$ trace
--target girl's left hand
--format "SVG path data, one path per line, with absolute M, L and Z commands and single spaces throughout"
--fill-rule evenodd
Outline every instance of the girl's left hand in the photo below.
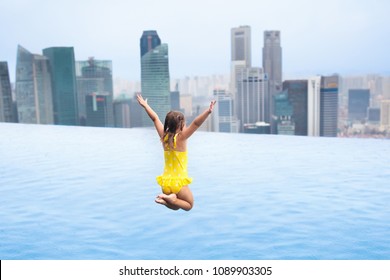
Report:
M 148 104 L 147 103 L 147 99 L 143 99 L 142 95 L 141 94 L 137 94 L 137 100 L 140 105 L 145 108 Z

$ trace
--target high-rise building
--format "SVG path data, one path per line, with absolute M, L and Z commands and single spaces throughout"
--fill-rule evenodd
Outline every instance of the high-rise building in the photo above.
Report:
M 170 98 L 171 110 L 175 111 L 179 111 L 181 110 L 180 105 L 180 93 L 178 85 L 178 83 L 176 83 L 175 88 L 175 90 L 170 92 Z
M 48 124 L 54 124 L 52 91 L 50 67 L 48 58 L 44 56 L 30 53 L 28 50 L 19 45 L 17 50 L 16 81 L 15 89 L 19 123 Z
M 241 124 L 241 130 L 242 132 L 245 124 L 252 124 L 258 122 L 262 122 L 269 123 L 269 109 L 266 105 L 269 101 L 266 94 L 267 82 L 262 68 L 254 67 L 241 69 L 238 74 L 237 87 L 237 94 L 235 99 L 237 111 L 236 112 L 237 117 Z
M 9 73 L 8 66 L 7 62 L 4 62 L 0 61 L 0 122 L 17 122 L 17 119 L 15 114 L 12 96 L 12 90 L 11 86 Z
M 92 93 L 86 96 L 86 126 L 101 127 L 106 127 L 108 122 L 110 112 L 109 111 L 109 107 L 111 107 L 112 103 L 108 95 L 101 95 L 94 93 Z
M 144 109 L 138 103 L 136 95 L 135 94 L 132 100 L 131 99 L 130 108 L 130 123 L 131 127 L 142 127 L 142 114 L 144 113 Z M 138 91 L 137 95 L 139 93 Z
M 73 47 L 51 47 L 43 50 L 43 55 L 49 59 L 52 78 L 53 105 L 54 113 L 54 120 L 55 124 L 64 125 L 77 125 L 79 121 L 78 110 L 77 91 L 75 68 L 75 60 Z
M 271 97 L 282 90 L 282 58 L 281 37 L 280 31 L 264 31 L 264 35 L 263 58 L 263 68 L 264 72 L 267 76 L 268 82 L 268 89 L 267 91 L 269 103 L 265 105 L 269 107 L 269 112 L 272 116 L 272 110 L 274 107 L 272 103 L 274 99 Z
M 321 76 L 316 76 L 308 79 L 308 95 L 307 99 L 308 125 L 307 124 L 308 132 L 308 136 L 320 136 L 320 96 L 321 80 Z
M 349 121 L 354 122 L 359 122 L 367 120 L 367 111 L 370 105 L 370 90 L 368 89 L 349 89 L 348 94 L 348 117 Z
M 263 60 L 263 66 L 264 72 L 268 75 L 269 85 L 271 90 L 270 93 L 273 93 L 282 90 L 282 51 L 281 44 L 280 31 L 265 31 L 264 34 Z
M 115 99 L 113 104 L 114 106 L 114 119 L 115 127 L 124 128 L 130 128 L 131 126 L 131 99 L 125 95 L 121 95 Z
M 320 136 L 329 137 L 337 137 L 338 127 L 338 103 L 339 75 L 335 75 L 331 76 L 323 76 L 321 80 L 320 115 Z
M 291 118 L 294 123 L 295 128 L 295 135 L 306 136 L 308 135 L 308 80 L 287 80 L 283 82 L 283 90 L 287 92 L 289 102 L 292 106 L 292 114 Z
M 156 31 L 144 31 L 140 40 L 141 54 L 141 91 L 144 98 L 148 100 L 148 104 L 152 107 L 159 117 L 162 122 L 164 121 L 166 114 L 171 110 L 170 97 L 170 82 L 169 69 L 168 44 L 160 44 L 160 40 Z M 151 126 L 154 125 L 145 112 L 142 116 L 142 126 Z
M 233 99 L 231 95 L 224 90 L 214 90 L 214 99 L 218 102 L 216 102 L 213 116 L 212 116 L 214 123 L 213 127 L 214 127 L 213 131 L 218 132 L 222 132 L 235 133 L 239 132 L 239 123 L 235 117 L 234 114 Z
M 144 31 L 142 36 L 140 40 L 140 52 L 141 58 L 147 53 L 155 48 L 160 45 L 161 45 L 161 40 L 155 30 L 147 30 L 149 31 Z
M 276 134 L 289 135 L 295 135 L 295 124 L 293 118 L 293 106 L 289 99 L 288 90 L 284 90 L 284 91 L 277 93 L 273 96 L 274 100 L 273 104 L 275 105 L 274 112 L 274 127 L 276 127 Z
M 112 61 L 108 60 L 96 60 L 92 57 L 87 61 L 76 61 L 76 74 L 78 98 L 78 107 L 80 122 L 81 126 L 87 123 L 92 123 L 87 120 L 87 108 L 86 99 L 92 94 L 105 97 L 106 107 L 97 107 L 100 108 L 104 108 L 108 111 L 105 114 L 105 122 L 103 125 L 100 121 L 101 126 L 108 127 L 114 127 L 113 104 L 113 89 L 112 66 Z
M 114 113 L 115 127 L 121 128 L 125 128 L 140 127 L 142 126 L 141 122 L 142 114 L 144 110 L 139 104 L 136 97 L 136 93 L 131 99 L 128 95 L 122 94 L 114 100 Z
M 283 88 L 291 88 L 291 105 L 292 103 L 294 108 L 293 110 L 294 114 L 292 118 L 296 124 L 295 133 L 297 135 L 333 137 L 337 137 L 338 105 L 338 95 L 339 77 L 335 75 L 336 76 L 319 76 L 313 77 L 305 81 L 296 81 L 288 85 L 283 82 Z M 307 121 L 307 126 L 305 126 L 305 118 Z M 306 90 L 308 94 L 304 94 Z M 305 108 L 305 103 L 307 107 Z
M 231 31 L 231 61 L 245 61 L 245 66 L 247 67 L 251 67 L 251 30 L 250 26 L 239 26 L 241 27 L 232 28 Z
M 251 67 L 251 30 L 250 26 L 240 26 L 231 29 L 231 63 L 230 92 L 232 93 L 233 101 L 236 97 L 237 93 L 237 84 L 238 74 L 241 70 L 246 68 Z

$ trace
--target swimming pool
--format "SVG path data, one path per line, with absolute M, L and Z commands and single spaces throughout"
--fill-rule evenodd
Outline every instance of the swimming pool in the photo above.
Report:
M 11 124 L 0 124 L 0 259 L 140 259 L 144 260 L 165 259 L 215 259 L 254 260 L 308 259 L 390 259 L 390 144 L 389 140 L 324 138 L 289 136 L 232 134 L 197 132 L 189 141 L 189 174 L 195 179 L 191 185 L 196 204 L 190 212 L 170 210 L 153 202 L 160 190 L 154 178 L 162 172 L 163 156 L 156 132 L 151 129 L 120 129 Z

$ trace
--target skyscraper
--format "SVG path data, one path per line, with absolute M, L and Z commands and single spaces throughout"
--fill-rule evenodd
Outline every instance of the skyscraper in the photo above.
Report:
M 264 72 L 267 76 L 268 82 L 268 88 L 267 92 L 269 103 L 265 105 L 270 108 L 269 111 L 272 116 L 273 100 L 272 96 L 283 90 L 282 89 L 282 51 L 281 44 L 280 31 L 265 31 L 264 34 L 263 60 L 263 68 Z
M 178 85 L 178 83 L 176 83 L 175 88 L 175 90 L 170 92 L 170 98 L 171 110 L 178 111 L 180 111 L 181 110 L 180 105 L 180 93 Z
M 148 100 L 148 104 L 152 107 L 163 123 L 165 116 L 171 109 L 170 101 L 170 82 L 169 69 L 168 44 L 161 44 L 160 38 L 158 36 L 156 31 L 144 31 L 140 40 L 141 58 L 141 91 L 144 98 Z M 145 112 L 142 114 L 142 126 L 152 126 L 153 124 Z
M 246 68 L 251 67 L 251 30 L 250 26 L 239 26 L 231 29 L 231 65 L 230 92 L 232 93 L 233 101 L 236 97 L 237 93 L 237 84 L 238 74 L 242 69 Z
M 107 127 L 108 125 L 109 114 L 111 114 L 109 107 L 113 106 L 109 95 L 102 95 L 94 93 L 86 95 L 86 126 L 101 127 Z
M 16 122 L 17 120 L 16 116 L 15 115 L 12 97 L 12 92 L 9 73 L 8 66 L 7 62 L 1 62 L 0 60 L 0 122 Z
M 88 123 L 87 116 L 87 108 L 86 99 L 93 100 L 89 97 L 92 93 L 98 96 L 104 96 L 104 106 L 90 107 L 91 108 L 108 110 L 104 114 L 105 118 L 104 122 L 99 122 L 100 126 L 109 127 L 114 127 L 113 104 L 113 90 L 112 67 L 112 62 L 108 60 L 96 60 L 92 57 L 87 61 L 76 61 L 76 74 L 78 98 L 78 108 L 81 126 Z M 98 97 L 99 101 L 102 98 Z
M 280 31 L 265 31 L 264 34 L 263 60 L 263 67 L 264 71 L 268 76 L 269 83 L 270 89 L 270 94 L 281 90 L 282 86 L 282 51 L 281 44 Z
M 292 106 L 292 114 L 291 118 L 294 123 L 295 127 L 295 135 L 308 136 L 308 80 L 287 80 L 283 82 L 283 91 L 287 91 L 288 100 Z
M 320 94 L 321 80 L 321 76 L 317 76 L 308 79 L 308 126 L 307 124 L 308 130 L 308 136 L 320 136 Z
M 73 47 L 51 47 L 43 50 L 43 54 L 49 59 L 52 78 L 53 105 L 54 113 L 54 120 L 55 124 L 64 125 L 76 125 L 79 123 L 78 112 L 77 92 L 75 68 L 75 60 Z
M 308 79 L 308 135 L 313 136 L 336 137 L 337 135 L 338 107 L 338 93 L 339 77 L 336 75 L 332 76 L 319 76 Z
M 144 112 L 143 108 L 140 106 L 139 105 L 137 99 L 136 94 L 140 93 L 138 91 L 131 100 L 130 107 L 130 126 L 133 127 L 142 127 L 142 115 Z
M 320 104 L 320 136 L 329 137 L 337 137 L 338 127 L 338 100 L 339 78 L 337 74 L 332 76 L 323 76 L 321 80 L 321 86 L 320 93 L 321 91 Z
M 267 82 L 262 68 L 253 67 L 249 68 L 241 69 L 238 74 L 237 87 L 237 93 L 235 101 L 237 104 L 237 117 L 241 123 L 241 133 L 245 124 L 252 124 L 258 122 L 269 122 L 269 117 L 267 105 L 269 101 L 267 99 L 266 92 Z
M 232 28 L 231 31 L 231 61 L 245 61 L 245 66 L 250 68 L 251 64 L 251 30 L 250 26 L 239 26 L 241 27 Z
M 151 30 L 147 31 L 144 31 L 142 36 L 140 40 L 140 52 L 141 58 L 147 53 L 155 48 L 160 45 L 161 45 L 161 40 L 155 30 Z
M 274 113 L 275 121 L 274 125 L 276 128 L 276 134 L 291 135 L 295 135 L 295 124 L 293 120 L 293 106 L 289 99 L 288 90 L 283 91 L 278 93 L 273 96 L 274 100 Z
M 19 45 L 17 52 L 16 77 L 16 98 L 19 122 L 22 123 L 45 124 L 54 124 L 52 95 L 51 78 L 49 63 L 49 60 L 44 56 L 30 53 L 28 50 Z
M 233 97 L 224 90 L 214 90 L 214 98 L 217 102 L 215 105 L 215 112 L 212 117 L 214 122 L 214 127 L 213 131 L 218 132 L 226 132 L 230 133 L 235 132 L 239 132 L 239 123 L 235 117 L 233 113 L 234 112 L 233 107 Z
M 122 95 L 115 99 L 113 104 L 114 106 L 114 117 L 115 127 L 124 128 L 130 128 L 131 126 L 131 122 L 130 124 L 131 118 L 131 114 L 130 116 L 131 108 L 131 99 L 129 98 L 125 95 Z

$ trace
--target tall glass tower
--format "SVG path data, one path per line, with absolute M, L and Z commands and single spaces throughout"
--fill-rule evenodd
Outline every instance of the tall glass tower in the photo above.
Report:
M 278 93 L 273 96 L 274 102 L 274 115 L 276 118 L 274 125 L 276 126 L 276 134 L 293 135 L 295 134 L 295 124 L 293 118 L 293 106 L 289 99 L 288 91 L 286 90 Z
M 54 124 L 52 95 L 51 78 L 49 63 L 49 59 L 44 56 L 30 53 L 28 50 L 19 45 L 17 52 L 16 77 L 16 98 L 19 122 L 22 123 L 45 124 Z
M 140 47 L 141 57 L 158 46 L 161 45 L 161 41 L 156 31 L 152 30 L 148 30 L 150 31 L 144 31 L 142 36 L 140 40 Z
M 169 69 L 168 44 L 161 44 L 161 42 L 156 31 L 144 31 L 140 40 L 141 58 L 141 90 L 143 97 L 148 99 L 148 103 L 155 111 L 158 115 L 161 121 L 164 122 L 165 116 L 171 108 L 170 103 L 170 82 Z M 145 112 L 142 116 L 142 126 L 152 126 L 153 124 Z
M 283 82 L 283 91 L 287 91 L 288 99 L 291 104 L 293 109 L 292 116 L 292 121 L 294 121 L 295 127 L 295 135 L 308 136 L 308 80 L 288 80 Z
M 76 85 L 75 64 L 74 50 L 73 47 L 51 47 L 43 50 L 43 55 L 49 59 L 51 68 L 52 80 L 54 119 L 55 124 L 64 125 L 78 125 L 78 110 Z
M 8 66 L 7 62 L 1 62 L 0 60 L 0 122 L 15 122 L 17 121 L 16 117 L 14 113 L 12 96 L 12 92 L 9 73 Z
M 76 61 L 76 73 L 78 97 L 78 105 L 80 121 L 80 125 L 89 125 L 105 127 L 114 127 L 113 96 L 112 62 L 108 60 L 96 60 L 92 57 L 87 61 Z M 89 115 L 93 118 L 100 114 L 99 121 L 88 120 L 88 108 L 92 108 Z M 104 106 L 98 106 L 97 102 L 103 102 Z M 92 102 L 93 106 L 87 104 Z
M 339 78 L 337 74 L 332 76 L 318 76 L 308 79 L 308 136 L 312 136 L 337 137 L 338 110 L 338 100 Z
M 339 78 L 337 74 L 332 76 L 323 76 L 321 80 L 320 99 L 320 136 L 329 137 L 337 137 L 338 111 L 338 100 L 339 82 Z

